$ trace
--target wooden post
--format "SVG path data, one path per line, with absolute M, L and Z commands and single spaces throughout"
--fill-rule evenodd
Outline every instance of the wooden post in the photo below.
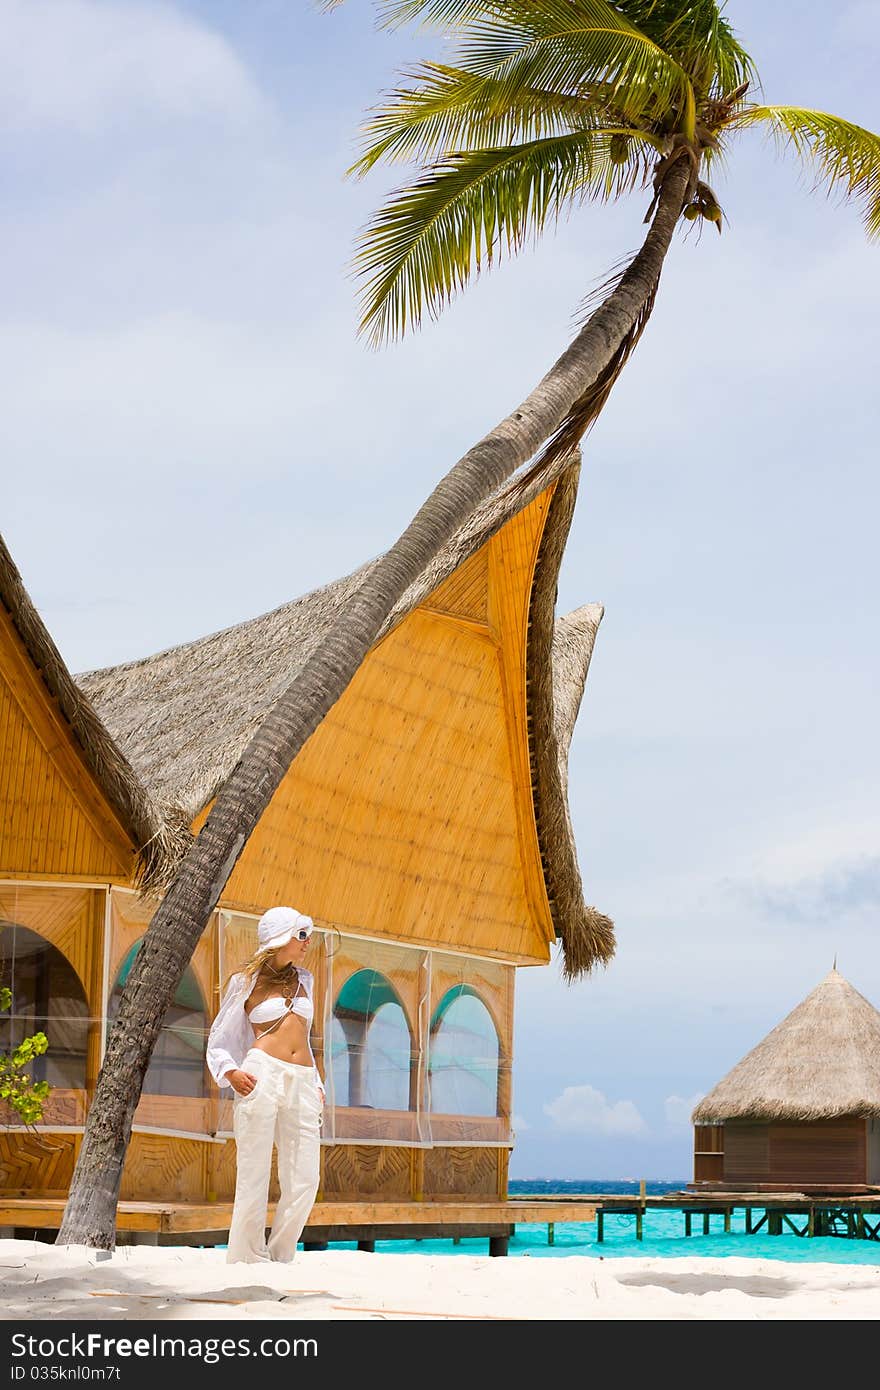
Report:
M 103 1060 L 103 1037 L 105 1025 L 106 1003 L 104 997 L 104 967 L 106 951 L 105 935 L 109 941 L 108 919 L 109 915 L 109 892 L 94 892 L 94 902 L 89 921 L 91 939 L 89 947 L 87 993 L 89 1009 L 89 1018 L 87 1022 L 85 1084 L 89 1104 L 93 1097 L 98 1074 Z
M 812 1204 L 811 1204 L 808 1211 L 807 1234 L 809 1238 L 813 1238 L 815 1235 L 815 1210 Z
M 745 1226 L 746 1234 L 752 1234 L 752 1209 L 748 1205 L 745 1209 Z
M 357 1240 L 357 1249 L 360 1251 L 365 1251 L 371 1253 L 375 1253 L 375 1240 L 372 1239 Z
M 597 1229 L 597 1243 L 602 1243 L 604 1239 L 604 1210 L 600 1207 L 596 1211 Z
M 489 1256 L 507 1256 L 509 1236 L 489 1236 Z
M 636 1237 L 637 1241 L 641 1241 L 643 1238 L 643 1210 L 640 1206 L 636 1213 Z
M 692 1212 L 686 1209 L 684 1214 L 685 1218 L 685 1233 L 686 1237 L 690 1237 L 692 1233 Z
M 729 1234 L 731 1231 L 732 1208 L 726 1208 L 724 1212 L 724 1221 L 723 1228 L 725 1233 Z
M 703 1212 L 703 1232 L 704 1236 L 710 1234 L 710 1212 Z
M 552 1222 L 548 1224 L 548 1245 L 553 1245 L 555 1242 L 555 1224 Z

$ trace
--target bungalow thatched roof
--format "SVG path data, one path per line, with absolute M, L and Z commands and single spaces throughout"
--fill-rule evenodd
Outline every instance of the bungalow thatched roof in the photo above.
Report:
M 179 817 L 169 810 L 164 812 L 151 797 L 94 710 L 90 701 L 74 681 L 25 588 L 20 574 L 2 537 L 0 537 L 0 599 L 49 694 L 69 726 L 86 765 L 136 848 L 141 851 L 141 867 L 145 881 L 149 882 L 152 874 L 159 872 L 175 853 L 185 829 Z
M 719 1122 L 731 1119 L 766 1121 L 776 1120 L 807 1121 L 854 1115 L 867 1117 L 880 1115 L 880 1013 L 835 969 L 702 1099 L 692 1114 L 693 1124 Z
M 191 821 L 215 795 L 261 723 L 378 562 L 375 558 L 343 577 L 257 618 L 144 659 L 76 677 L 155 799 L 180 808 Z M 576 497 L 580 458 L 569 456 L 516 476 L 485 501 L 403 595 L 376 640 L 385 636 L 515 515 L 558 479 L 544 532 L 532 591 L 528 663 L 532 782 L 540 848 L 555 930 L 564 944 L 566 973 L 575 976 L 613 955 L 613 923 L 584 902 L 566 795 L 566 756 L 602 609 L 592 604 L 567 617 L 554 635 L 554 611 L 558 571 Z

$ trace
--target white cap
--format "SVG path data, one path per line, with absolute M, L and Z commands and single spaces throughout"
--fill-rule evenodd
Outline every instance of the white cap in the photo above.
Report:
M 287 943 L 298 931 L 305 929 L 310 936 L 315 927 L 312 918 L 290 907 L 284 906 L 276 906 L 266 911 L 260 919 L 258 925 L 258 939 L 260 949 L 269 946 L 280 947 Z

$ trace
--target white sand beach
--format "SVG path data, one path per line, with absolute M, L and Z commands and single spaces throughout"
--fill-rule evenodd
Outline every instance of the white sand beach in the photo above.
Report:
M 335 1250 L 300 1252 L 292 1265 L 227 1265 L 224 1251 L 181 1247 L 121 1247 L 109 1258 L 79 1245 L 59 1247 L 29 1240 L 0 1239 L 0 1320 L 121 1320 L 364 1319 L 691 1320 L 872 1319 L 880 1316 L 880 1266 L 797 1263 L 740 1258 L 648 1258 L 436 1256 Z

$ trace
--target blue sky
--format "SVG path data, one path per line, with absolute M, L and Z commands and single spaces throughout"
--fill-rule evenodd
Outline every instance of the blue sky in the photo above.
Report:
M 644 197 L 578 214 L 535 250 L 486 277 L 425 330 L 378 354 L 359 343 L 349 262 L 354 235 L 400 171 L 346 182 L 361 117 L 405 61 L 437 50 L 435 38 L 377 32 L 366 0 L 323 17 L 306 1 L 0 0 L 0 154 L 3 531 L 45 620 L 74 672 L 132 658 L 252 616 L 348 571 L 389 546 L 445 470 L 530 389 L 568 340 L 581 298 L 643 235 Z M 596 599 L 607 607 L 571 755 L 571 804 L 587 898 L 616 919 L 619 948 L 607 972 L 569 988 L 557 966 L 518 974 L 513 1176 L 688 1177 L 690 1106 L 826 974 L 836 951 L 843 974 L 880 1006 L 877 687 L 877 368 L 880 248 L 866 244 L 857 211 L 831 205 L 758 136 L 748 137 L 718 187 L 728 218 L 723 235 L 680 238 L 670 256 L 653 321 L 589 441 L 559 589 L 559 611 Z M 759 63 L 767 99 L 824 108 L 879 129 L 880 3 L 800 4 L 795 26 L 786 7 L 736 0 L 728 11 Z

